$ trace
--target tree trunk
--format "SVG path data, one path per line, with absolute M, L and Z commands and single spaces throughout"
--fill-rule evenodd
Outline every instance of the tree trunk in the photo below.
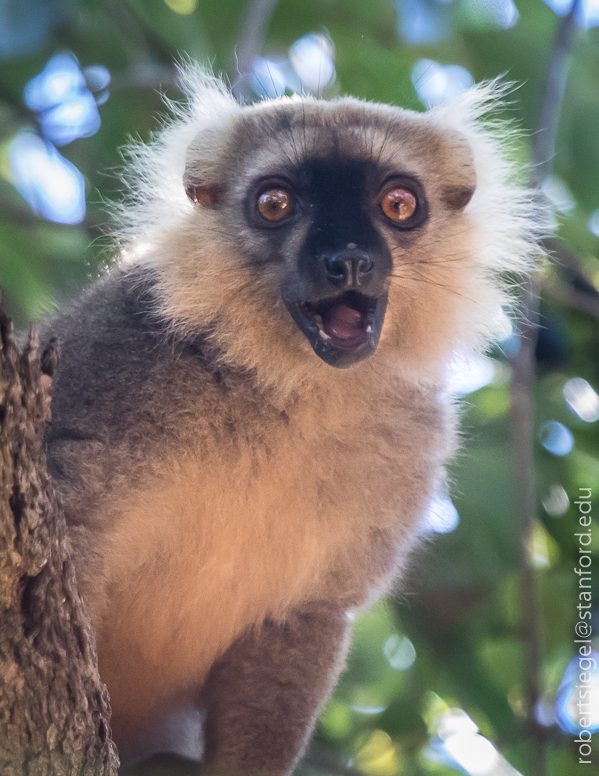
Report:
M 15 343 L 11 325 L 0 303 L 0 772 L 5 776 L 115 776 L 119 760 L 110 736 L 108 694 L 99 677 L 94 632 L 79 595 L 66 532 L 65 519 L 47 472 L 42 440 L 43 423 L 49 412 L 49 377 L 42 374 L 33 334 L 22 352 Z

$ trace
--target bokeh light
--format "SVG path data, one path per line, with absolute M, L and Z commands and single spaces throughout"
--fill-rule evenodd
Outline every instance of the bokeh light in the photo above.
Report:
M 539 520 L 535 520 L 533 524 L 531 532 L 527 542 L 527 549 L 530 563 L 535 568 L 541 569 L 550 567 L 552 561 L 552 556 L 559 555 L 559 550 L 558 546 L 551 538 L 543 524 Z
M 598 0 L 583 0 L 578 10 L 575 14 L 575 19 L 578 25 L 585 30 L 599 25 L 599 4 Z M 564 16 L 571 11 L 574 0 L 543 0 L 544 3 L 559 16 Z
M 416 658 L 416 651 L 414 645 L 407 637 L 394 634 L 386 640 L 384 647 L 384 652 L 391 667 L 397 670 L 405 670 L 411 667 Z
M 555 709 L 555 693 L 545 692 L 538 700 L 535 707 L 535 717 L 537 721 L 540 724 L 546 727 L 550 727 L 556 724 Z
M 105 67 L 97 65 L 86 68 L 85 72 L 80 69 L 78 61 L 71 52 L 62 52 L 52 57 L 42 71 L 27 83 L 24 90 L 24 99 L 28 107 L 37 113 L 43 135 L 57 145 L 61 146 L 83 137 L 88 137 L 96 133 L 100 127 L 101 121 L 97 107 L 98 101 L 91 92 L 98 91 L 99 101 L 105 101 L 108 95 L 107 88 L 110 81 L 110 73 Z
M 437 495 L 430 500 L 428 507 L 421 519 L 421 527 L 424 532 L 439 533 L 449 533 L 456 529 L 459 524 L 459 514 L 455 506 L 449 497 L 445 496 Z
M 518 771 L 507 762 L 490 741 L 478 732 L 478 727 L 474 722 L 462 709 L 452 708 L 442 713 L 436 723 L 436 736 L 432 738 L 424 751 L 424 756 L 431 761 L 451 767 L 468 776 L 520 776 Z
M 251 81 L 252 89 L 262 98 L 266 98 L 270 99 L 282 96 L 287 88 L 287 82 L 284 71 L 280 64 L 268 59 L 259 57 L 253 60 L 251 70 Z
M 513 0 L 463 0 L 463 12 L 468 19 L 474 26 L 481 27 L 493 27 L 504 30 L 514 27 L 517 23 L 520 15 L 516 6 Z
M 499 342 L 501 343 L 513 336 L 515 332 L 514 326 L 510 317 L 504 309 L 500 308 L 496 318 L 495 327 L 496 335 Z
M 552 517 L 561 517 L 568 510 L 570 502 L 566 490 L 560 485 L 555 484 L 550 487 L 548 493 L 542 501 L 543 509 Z
M 198 0 L 164 0 L 167 6 L 176 13 L 182 15 L 187 15 L 192 13 L 196 9 L 198 4 Z
M 500 755 L 490 741 L 479 734 L 472 736 L 455 734 L 445 741 L 445 748 L 450 756 L 471 776 L 484 776 L 497 773 L 500 762 Z
M 492 382 L 495 375 L 495 369 L 493 360 L 485 356 L 456 354 L 449 363 L 447 369 L 447 384 L 449 392 L 457 396 L 464 396 L 476 391 Z
M 539 439 L 543 447 L 549 452 L 556 456 L 565 456 L 571 451 L 574 445 L 574 438 L 572 433 L 568 428 L 558 421 L 546 421 L 540 428 L 538 434 Z
M 84 68 L 82 71 L 88 88 L 94 95 L 97 105 L 102 105 L 108 98 L 109 94 L 108 87 L 111 80 L 111 76 L 109 70 L 105 67 L 101 65 L 93 65 Z
M 599 209 L 596 209 L 589 217 L 587 222 L 587 226 L 590 232 L 599 238 Z
M 319 93 L 334 80 L 335 76 L 334 56 L 335 57 L 334 47 L 330 39 L 320 34 L 308 34 L 294 42 L 289 50 L 289 60 L 304 89 L 313 92 Z
M 582 728 L 580 720 L 589 721 L 584 727 L 592 732 L 599 730 L 599 652 L 593 649 L 588 657 L 578 655 L 570 661 L 563 674 L 557 693 L 555 708 L 555 716 L 558 724 L 566 733 L 577 734 Z M 585 681 L 581 680 L 581 674 L 585 674 Z M 586 677 L 591 678 L 588 683 Z
M 79 170 L 56 150 L 55 145 L 63 146 L 79 138 L 88 137 L 96 133 L 100 127 L 101 121 L 97 106 L 108 98 L 108 87 L 111 77 L 107 68 L 101 65 L 94 65 L 81 70 L 78 60 L 72 52 L 62 52 L 53 56 L 40 73 L 31 79 L 23 89 L 23 98 L 28 108 L 37 114 L 41 136 L 29 129 L 21 129 L 8 145 L 8 166 L 11 181 L 37 214 L 54 222 L 72 224 L 81 222 L 85 216 L 85 182 Z
M 568 185 L 556 175 L 551 175 L 543 180 L 541 187 L 544 194 L 556 210 L 564 214 L 571 212 L 576 206 L 576 202 Z
M 570 379 L 564 384 L 563 391 L 564 398 L 570 410 L 584 421 L 590 423 L 596 422 L 599 418 L 599 395 L 586 380 L 580 377 L 575 377 Z
M 65 145 L 79 138 L 88 137 L 96 133 L 100 127 L 101 122 L 96 102 L 91 93 L 86 91 L 74 99 L 66 101 L 43 112 L 39 117 L 40 126 L 44 135 L 58 146 Z
M 411 81 L 421 102 L 428 107 L 432 107 L 456 96 L 474 84 L 474 80 L 471 74 L 464 67 L 457 65 L 444 65 L 429 59 L 419 59 L 411 69 Z
M 570 10 L 573 4 L 573 0 L 543 0 L 544 3 L 559 16 L 563 16 L 567 14 Z
M 53 56 L 41 72 L 30 80 L 23 91 L 23 97 L 28 108 L 37 113 L 42 132 L 47 139 L 58 145 L 65 145 L 81 137 L 89 137 L 97 132 L 101 123 L 96 100 L 88 87 L 88 82 L 92 90 L 95 86 L 101 92 L 103 100 L 108 95 L 106 88 L 110 81 L 110 74 L 106 68 L 98 65 L 88 68 L 85 75 L 81 70 L 76 57 L 68 51 Z
M 400 770 L 400 762 L 397 751 L 390 736 L 384 730 L 374 730 L 360 747 L 356 756 L 356 761 L 362 773 L 368 776 L 395 776 Z
M 66 51 L 52 57 L 41 72 L 29 81 L 25 87 L 23 94 L 26 105 L 33 111 L 41 112 L 71 98 L 87 87 L 85 79 L 74 56 Z
M 582 5 L 583 7 L 583 26 L 587 29 L 593 27 L 599 26 L 599 0 L 584 0 Z
M 31 130 L 20 130 L 10 142 L 8 148 L 8 157 L 10 176 L 14 185 L 36 213 L 51 221 L 66 224 L 74 224 L 83 221 L 86 212 L 85 197 L 85 181 L 79 170 L 59 153 L 53 145 Z
M 334 62 L 335 50 L 331 40 L 323 34 L 311 33 L 298 39 L 289 47 L 288 58 L 271 58 L 259 57 L 254 59 L 251 66 L 250 81 L 252 89 L 259 98 L 266 99 L 281 97 L 288 91 L 300 94 L 311 93 L 321 94 L 324 89 L 335 81 L 336 75 Z
M 368 706 L 352 705 L 352 710 L 357 712 L 361 714 L 369 715 L 373 715 L 380 714 L 388 708 L 387 706 Z
M 449 37 L 452 31 L 451 18 L 442 5 L 432 0 L 396 0 L 397 10 L 397 34 L 407 45 L 425 45 L 434 43 Z
M 466 712 L 459 708 L 450 708 L 443 712 L 439 719 L 435 723 L 437 736 L 441 739 L 447 739 L 455 735 L 473 736 L 479 731 L 478 727 L 474 721 L 470 718 Z

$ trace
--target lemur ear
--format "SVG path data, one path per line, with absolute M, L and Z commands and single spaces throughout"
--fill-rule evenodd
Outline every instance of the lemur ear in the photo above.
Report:
M 462 133 L 455 130 L 447 130 L 444 137 L 445 145 L 445 170 L 444 174 L 447 184 L 442 187 L 441 192 L 442 201 L 449 209 L 457 211 L 463 209 L 470 201 L 476 189 L 477 178 L 473 151 L 467 138 Z
M 452 210 L 460 210 L 464 208 L 471 199 L 475 191 L 476 187 L 475 185 L 457 185 L 453 186 L 447 186 L 442 189 L 442 199 L 445 205 Z
M 219 186 L 213 185 L 204 185 L 197 183 L 185 183 L 185 191 L 188 197 L 193 204 L 206 208 L 213 208 L 220 204 L 222 192 Z
M 227 135 L 226 128 L 209 127 L 201 130 L 187 147 L 183 183 L 187 196 L 192 203 L 201 207 L 211 209 L 217 207 L 222 200 L 223 188 L 217 183 L 221 178 L 222 173 L 220 165 L 226 142 Z

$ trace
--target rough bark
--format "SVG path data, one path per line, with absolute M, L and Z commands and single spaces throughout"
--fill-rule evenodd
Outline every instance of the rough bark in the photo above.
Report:
M 33 334 L 22 352 L 15 343 L 10 322 L 3 311 L 0 297 L 0 774 L 13 776 L 115 776 L 118 766 L 117 752 L 110 738 L 108 694 L 98 674 L 94 633 L 78 593 L 73 565 L 70 557 L 64 517 L 47 472 L 42 442 L 43 423 L 49 407 L 48 386 L 51 379 L 42 373 Z

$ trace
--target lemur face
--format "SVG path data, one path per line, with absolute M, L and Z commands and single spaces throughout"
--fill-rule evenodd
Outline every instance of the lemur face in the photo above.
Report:
M 183 301 L 190 320 L 194 309 L 224 337 L 229 350 L 243 339 L 245 351 L 257 354 L 262 347 L 278 351 L 286 364 L 319 363 L 341 368 L 352 367 L 382 352 L 422 371 L 487 326 L 503 297 L 495 292 L 496 284 L 486 279 L 495 248 L 488 227 L 509 204 L 484 169 L 480 207 L 467 208 L 479 184 L 479 171 L 469 138 L 458 130 L 438 125 L 429 115 L 347 99 L 331 102 L 299 99 L 274 101 L 238 109 L 225 130 L 200 132 L 188 147 L 183 183 L 189 199 L 197 206 L 185 229 L 190 258 L 197 254 L 197 264 L 185 266 L 190 277 L 210 277 L 201 287 L 212 291 L 210 302 L 193 298 L 191 290 Z M 223 245 L 221 268 L 205 263 L 209 253 L 195 246 L 194 234 L 203 230 L 203 240 L 213 239 Z M 221 304 L 214 290 L 218 272 L 222 272 L 220 287 L 229 301 Z M 490 210 L 499 205 L 489 218 L 480 218 L 483 206 Z M 247 337 L 243 324 L 244 311 L 248 314 Z
M 268 255 L 284 266 L 281 281 L 281 296 L 289 313 L 316 353 L 324 362 L 336 367 L 347 367 L 372 355 L 378 344 L 387 306 L 389 277 L 393 269 L 392 252 L 382 233 L 385 224 L 397 230 L 397 239 L 401 240 L 401 233 L 418 229 L 427 219 L 427 203 L 421 183 L 415 178 L 366 160 L 351 158 L 340 153 L 335 159 L 312 158 L 257 178 L 248 191 L 245 203 L 248 226 L 259 233 Z M 284 250 L 294 233 L 298 234 L 294 261 L 285 261 Z
M 429 220 L 429 201 L 419 171 L 423 161 L 405 151 L 414 145 L 409 128 L 394 116 L 381 116 L 364 111 L 317 111 L 309 115 L 288 105 L 273 119 L 254 110 L 237 127 L 228 149 L 243 163 L 226 175 L 233 185 L 211 187 L 196 179 L 187 183 L 188 196 L 199 205 L 221 208 L 242 236 L 240 243 L 254 265 L 278 269 L 281 297 L 289 314 L 318 357 L 333 367 L 347 367 L 371 356 L 377 348 L 386 313 L 390 280 L 398 250 L 410 251 Z M 472 180 L 460 185 L 460 208 L 466 205 L 475 187 Z M 395 142 L 404 146 L 395 158 L 384 150 Z M 243 150 L 250 145 L 254 147 L 251 155 Z

